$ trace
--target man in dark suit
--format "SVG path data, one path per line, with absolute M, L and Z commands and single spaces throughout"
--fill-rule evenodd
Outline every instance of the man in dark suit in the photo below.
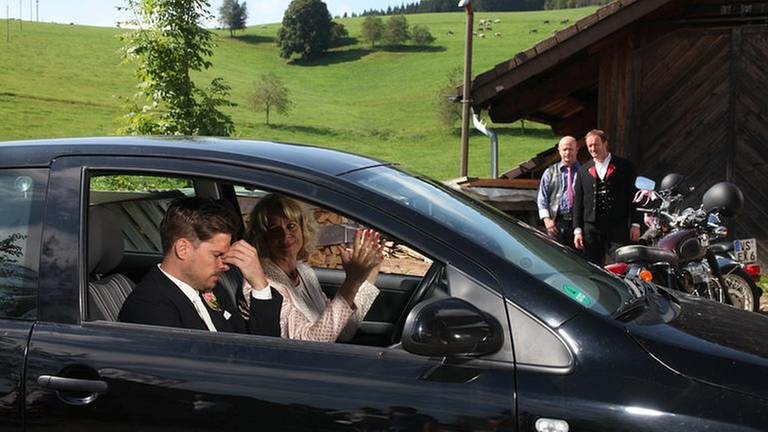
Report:
M 164 255 L 161 263 L 149 271 L 124 302 L 119 315 L 119 321 L 203 330 L 231 332 L 246 332 L 248 328 L 253 333 L 276 336 L 280 336 L 279 317 L 282 299 L 277 291 L 270 288 L 254 247 L 242 240 L 231 244 L 232 238 L 237 232 L 238 223 L 237 216 L 222 202 L 197 197 L 176 199 L 169 207 L 160 226 Z M 271 300 L 258 302 L 257 324 L 246 325 L 234 304 L 218 282 L 224 273 L 230 271 L 230 266 L 237 266 L 243 277 L 237 280 L 251 285 L 257 291 L 271 291 Z
M 636 176 L 634 168 L 630 161 L 611 154 L 608 150 L 608 141 L 604 131 L 592 130 L 584 137 L 587 147 L 593 159 L 583 165 L 579 170 L 576 177 L 573 221 L 574 225 L 574 246 L 578 249 L 583 249 L 587 258 L 599 265 L 604 264 L 606 253 L 611 253 L 618 247 L 632 241 L 637 241 L 640 235 L 640 218 L 632 201 L 635 191 L 634 184 Z

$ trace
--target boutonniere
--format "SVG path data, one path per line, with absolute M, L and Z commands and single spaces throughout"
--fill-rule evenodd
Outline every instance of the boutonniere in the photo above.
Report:
M 212 291 L 202 293 L 202 297 L 210 309 L 220 312 L 221 312 L 221 308 L 220 307 L 217 299 L 215 295 Z

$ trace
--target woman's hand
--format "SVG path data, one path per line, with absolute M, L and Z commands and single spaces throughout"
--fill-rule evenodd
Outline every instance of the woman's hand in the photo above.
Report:
M 342 265 L 346 273 L 346 279 L 338 291 L 347 301 L 351 307 L 354 307 L 354 299 L 361 285 L 370 277 L 373 272 L 377 270 L 383 259 L 381 241 L 381 237 L 379 233 L 369 229 L 356 231 L 352 250 L 339 246 L 339 251 L 341 255 Z

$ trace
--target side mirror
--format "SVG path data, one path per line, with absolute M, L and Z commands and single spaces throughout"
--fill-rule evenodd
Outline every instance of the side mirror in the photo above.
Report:
M 641 176 L 637 176 L 635 183 L 635 187 L 640 190 L 648 190 L 650 191 L 655 190 L 655 183 L 652 179 Z
M 468 356 L 478 356 L 494 353 L 501 349 L 504 337 L 503 329 L 498 320 L 467 302 L 458 298 L 449 297 L 430 300 L 419 304 L 407 315 L 402 337 L 402 344 L 405 350 L 414 354 L 433 357 Z

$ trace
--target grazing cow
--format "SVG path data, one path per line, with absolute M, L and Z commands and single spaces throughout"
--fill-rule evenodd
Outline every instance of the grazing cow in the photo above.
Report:
M 497 32 L 493 34 L 495 35 L 493 36 L 498 37 L 502 37 L 502 34 L 499 32 Z

